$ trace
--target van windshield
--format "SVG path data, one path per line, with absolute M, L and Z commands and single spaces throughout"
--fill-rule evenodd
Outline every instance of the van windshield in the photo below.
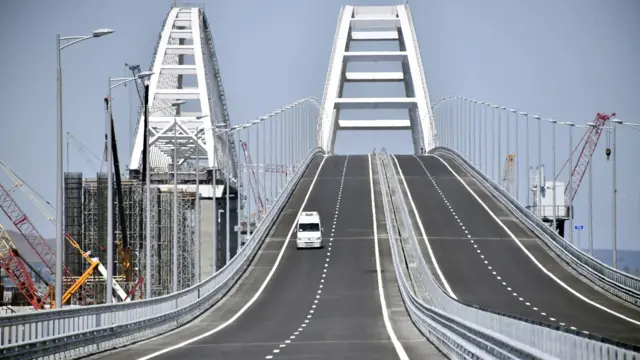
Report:
M 320 225 L 317 223 L 300 223 L 299 226 L 298 231 L 303 232 L 319 232 L 320 230 Z

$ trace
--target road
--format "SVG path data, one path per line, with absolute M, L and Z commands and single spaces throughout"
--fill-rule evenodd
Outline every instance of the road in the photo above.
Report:
M 107 359 L 352 359 L 407 359 L 406 354 L 421 358 L 444 358 L 412 326 L 398 301 L 397 287 L 387 286 L 387 310 L 397 318 L 392 321 L 400 338 L 394 346 L 382 313 L 373 231 L 373 220 L 368 156 L 329 156 L 321 166 L 321 157 L 314 160 L 276 224 L 254 264 L 236 290 L 220 306 L 184 328 L 164 336 L 103 355 Z M 323 221 L 325 244 L 323 249 L 296 250 L 291 230 L 301 208 L 310 211 L 318 211 Z M 387 268 L 390 263 L 388 246 L 383 246 L 381 263 Z M 381 277 L 389 284 L 394 282 L 392 264 Z M 270 271 L 275 267 L 273 274 L 265 287 L 261 288 Z M 240 311 L 234 321 L 227 321 Z M 398 342 L 404 348 L 397 351 Z M 288 235 L 292 238 L 283 246 Z M 319 167 L 318 177 L 313 180 Z
M 432 264 L 434 257 L 441 274 L 436 274 L 442 284 L 448 284 L 454 296 L 466 303 L 550 324 L 564 326 L 634 345 L 640 344 L 640 312 L 633 308 L 596 290 L 569 271 L 544 249 L 544 245 L 450 158 L 444 158 L 451 170 L 439 159 L 433 156 L 395 156 L 400 167 L 416 209 L 432 253 L 423 241 L 423 256 Z M 479 201 L 453 173 L 457 174 L 478 197 Z M 500 223 L 508 229 L 518 241 L 513 239 Z M 543 271 L 541 267 L 555 276 L 557 281 Z M 527 251 L 540 265 L 536 264 L 523 249 Z

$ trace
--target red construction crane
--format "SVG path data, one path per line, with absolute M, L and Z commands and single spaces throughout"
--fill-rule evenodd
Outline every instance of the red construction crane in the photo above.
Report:
M 56 255 L 49 245 L 35 227 L 26 214 L 19 206 L 8 190 L 0 183 L 0 206 L 7 217 L 27 241 L 32 248 L 52 274 L 55 275 L 55 263 Z M 87 295 L 91 295 L 95 299 L 95 295 L 90 290 L 85 288 L 77 293 L 82 299 L 87 299 Z M 68 268 L 63 265 L 64 272 L 70 279 L 72 274 Z
M 261 195 L 257 178 L 256 174 L 253 167 L 249 166 L 249 180 L 252 192 L 253 192 L 258 210 L 261 214 L 264 213 L 264 206 Z M 247 164 L 252 164 L 251 158 L 247 148 L 247 142 L 240 140 L 243 151 L 245 158 Z
M 565 189 L 565 203 L 568 204 L 570 200 L 574 199 L 581 184 L 583 178 L 592 156 L 596 148 L 602 132 L 605 128 L 607 120 L 608 121 L 617 114 L 613 113 L 611 115 L 598 113 L 593 122 L 594 125 L 589 127 L 570 155 L 571 157 L 582 144 L 582 146 L 579 157 L 572 171 L 570 179 L 571 187 L 567 186 Z M 564 168 L 568 163 L 569 159 L 567 160 L 558 173 L 561 173 Z
M 19 255 L 15 246 L 6 232 L 4 228 L 0 225 L 0 265 L 6 272 L 15 285 L 33 307 L 34 309 L 39 310 L 44 307 L 44 298 L 40 296 L 34 283 L 23 260 Z

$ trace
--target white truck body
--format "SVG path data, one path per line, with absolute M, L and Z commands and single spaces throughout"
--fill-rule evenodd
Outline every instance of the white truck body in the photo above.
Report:
M 320 217 L 318 212 L 311 211 L 301 212 L 296 228 L 296 235 L 297 233 L 296 242 L 297 248 L 323 248 L 322 231 L 322 226 Z

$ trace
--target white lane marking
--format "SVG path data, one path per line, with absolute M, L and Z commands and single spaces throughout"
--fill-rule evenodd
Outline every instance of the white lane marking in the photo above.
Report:
M 445 196 L 442 192 L 437 183 L 431 174 L 422 161 L 416 156 L 414 156 L 436 189 L 445 203 L 449 203 Z M 455 216 L 458 220 L 459 224 L 467 236 L 471 238 L 468 230 L 463 224 L 462 220 Z M 481 259 L 485 259 L 485 255 L 481 255 L 481 249 L 479 249 L 477 244 L 473 244 L 473 240 L 470 239 L 470 242 L 476 250 L 479 255 Z M 501 276 L 498 275 L 496 271 L 491 268 L 493 266 L 487 265 L 487 270 L 491 271 L 492 275 L 496 276 L 497 280 L 502 280 Z M 449 209 L 454 215 L 455 213 L 454 209 L 449 204 Z M 516 292 L 512 292 L 513 297 L 518 295 Z M 519 297 L 520 302 L 525 300 L 521 297 Z M 513 290 L 509 287 L 506 288 L 511 292 Z M 506 286 L 506 281 L 501 283 Z M 488 264 L 488 260 L 485 260 L 485 264 Z M 531 304 L 527 302 L 528 307 Z M 543 315 L 545 314 L 541 312 Z
M 337 204 L 334 214 L 335 214 L 334 223 L 334 228 L 337 221 L 340 206 L 339 205 L 339 200 L 342 194 L 346 171 L 347 168 L 348 156 L 347 157 L 344 164 L 341 181 L 341 185 L 338 193 L 338 197 Z M 298 330 L 300 331 L 308 325 L 315 311 L 316 305 L 314 305 L 318 303 L 319 294 L 317 295 L 310 309 L 308 314 Z M 279 352 L 278 348 L 284 348 L 292 341 L 288 339 L 293 339 L 296 337 L 292 335 L 286 340 L 277 347 L 273 352 Z M 330 251 L 326 249 L 327 255 L 324 272 L 328 266 L 328 262 L 330 261 Z M 324 279 L 321 279 L 319 286 L 318 294 L 322 292 L 323 285 Z M 329 243 L 329 249 L 333 239 L 333 238 L 330 238 Z M 266 355 L 265 359 L 269 358 L 272 355 Z M 323 278 L 327 275 L 323 273 L 322 276 Z M 300 332 L 293 332 L 297 335 Z
M 392 326 L 390 321 L 385 298 L 381 272 L 378 235 L 377 230 L 377 223 L 375 203 L 375 193 L 374 189 L 371 156 L 368 154 L 371 198 L 373 225 L 376 270 L 377 274 L 378 290 L 383 318 L 384 324 L 400 360 L 409 360 L 409 359 L 402 345 L 398 339 Z
M 211 335 L 225 328 L 237 320 L 257 299 L 262 293 L 273 276 L 283 256 L 290 238 L 296 226 L 296 221 L 300 216 L 308 200 L 320 173 L 320 172 L 327 157 L 325 155 L 317 171 L 295 219 L 286 238 L 275 262 L 271 270 L 260 287 L 251 299 L 232 317 L 229 320 L 215 328 L 207 332 L 175 345 L 155 352 L 149 355 L 136 359 L 139 360 L 147 360 L 176 349 L 180 348 Z
M 432 250 L 422 223 L 421 218 L 417 210 L 411 194 L 407 185 L 404 175 L 395 155 L 390 155 L 393 157 L 396 164 L 405 189 L 409 198 L 410 203 L 418 224 L 421 234 L 426 245 L 431 259 L 434 266 L 446 290 L 452 298 L 457 299 L 439 267 L 433 251 Z
M 439 159 L 460 182 L 492 217 L 504 230 L 509 236 L 532 261 L 547 275 L 567 290 L 582 300 L 594 306 L 611 314 L 640 326 L 640 321 L 635 320 L 616 312 L 590 300 L 570 287 L 559 279 L 549 271 L 541 264 L 537 260 L 522 244 L 520 241 L 508 228 L 488 207 L 459 176 L 443 159 L 435 155 L 430 154 L 426 156 L 431 156 Z

